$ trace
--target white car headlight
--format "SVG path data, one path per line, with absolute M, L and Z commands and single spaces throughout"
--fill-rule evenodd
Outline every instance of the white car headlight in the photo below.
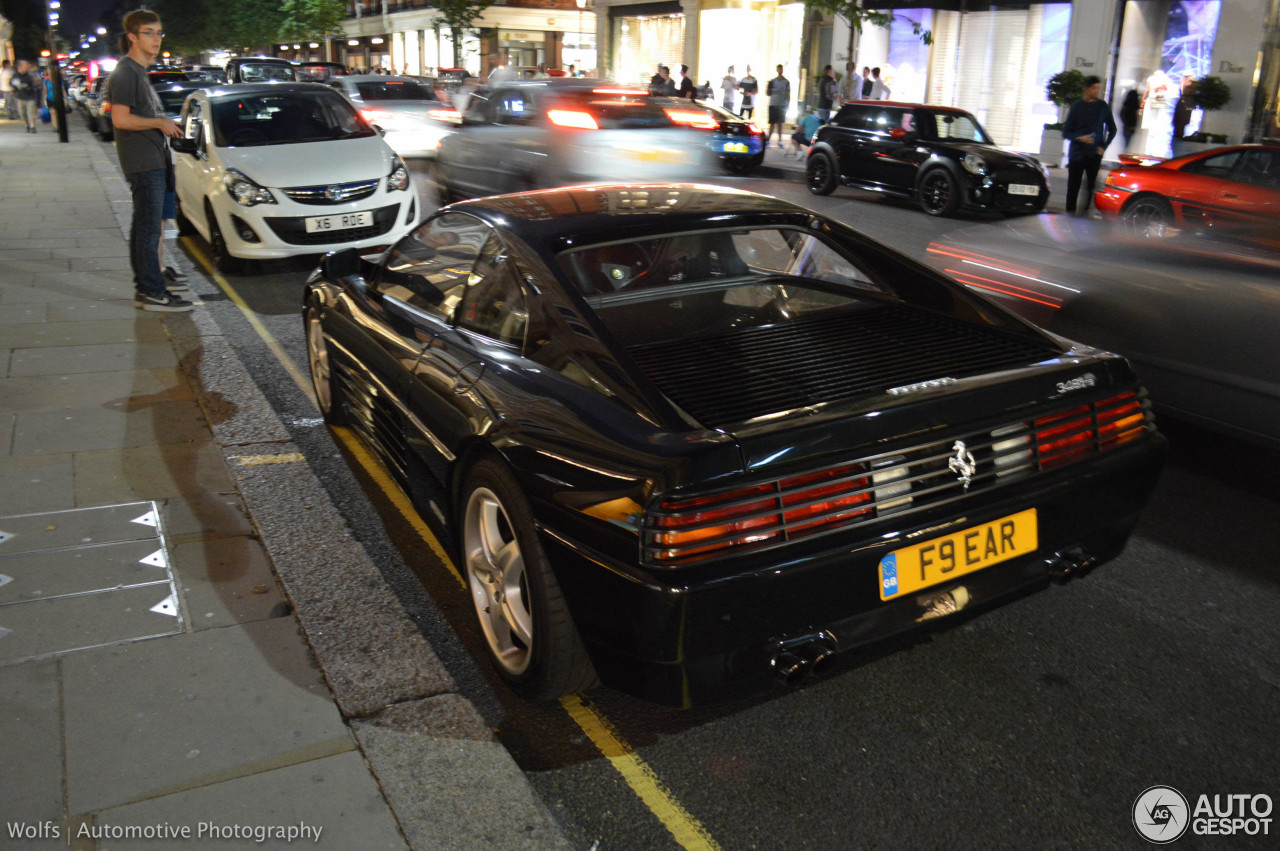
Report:
M 250 207 L 259 204 L 277 204 L 276 200 L 269 190 L 257 184 L 245 175 L 234 169 L 228 169 L 224 179 L 224 183 L 231 197 L 241 206 Z
M 987 171 L 987 165 L 984 159 L 976 154 L 970 153 L 965 155 L 962 164 L 967 171 L 976 175 L 985 175 Z
M 393 155 L 391 166 L 391 172 L 387 179 L 387 191 L 408 190 L 410 183 L 410 176 L 409 172 L 401 158 L 397 155 Z

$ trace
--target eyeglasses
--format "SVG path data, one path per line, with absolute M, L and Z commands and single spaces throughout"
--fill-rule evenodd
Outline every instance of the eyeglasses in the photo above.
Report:
M 166 34 L 162 31 L 145 29 L 143 30 L 139 30 L 137 34 L 141 36 L 160 38 L 163 39 Z

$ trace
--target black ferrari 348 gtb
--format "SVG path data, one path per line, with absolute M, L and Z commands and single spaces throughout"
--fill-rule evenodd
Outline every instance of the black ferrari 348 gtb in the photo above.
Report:
M 425 517 L 443 532 L 465 575 L 492 661 L 511 688 L 547 699 L 602 683 L 676 707 L 761 690 L 825 669 L 838 654 L 1086 571 L 1120 553 L 1158 476 L 1164 449 L 1144 390 L 1124 358 L 1051 337 L 941 275 L 835 221 L 789 203 L 733 189 L 688 185 L 580 186 L 479 199 L 444 207 L 372 264 L 350 251 L 327 256 L 306 287 L 304 313 L 314 388 L 327 421 L 348 424 L 377 452 Z

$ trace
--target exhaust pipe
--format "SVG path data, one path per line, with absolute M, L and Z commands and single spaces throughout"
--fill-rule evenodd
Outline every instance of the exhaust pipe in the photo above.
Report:
M 1055 582 L 1063 583 L 1074 577 L 1082 576 L 1093 568 L 1097 563 L 1097 559 L 1087 555 L 1081 549 L 1057 554 L 1047 561 L 1051 577 Z
M 789 686 L 797 686 L 811 675 L 825 672 L 830 666 L 838 650 L 838 644 L 833 634 L 823 631 L 818 633 L 778 643 L 769 661 L 777 679 Z

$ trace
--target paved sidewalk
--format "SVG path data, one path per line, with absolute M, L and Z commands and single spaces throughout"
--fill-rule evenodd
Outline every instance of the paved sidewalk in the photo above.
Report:
M 72 116 L 66 145 L 47 124 L 31 137 L 18 122 L 0 121 L 0 849 L 280 848 L 300 844 L 330 849 L 567 848 L 558 825 L 473 706 L 467 702 L 346 526 L 202 305 L 186 315 L 135 311 L 126 240 L 131 204 L 112 152 Z M 188 266 L 196 299 L 216 286 Z

